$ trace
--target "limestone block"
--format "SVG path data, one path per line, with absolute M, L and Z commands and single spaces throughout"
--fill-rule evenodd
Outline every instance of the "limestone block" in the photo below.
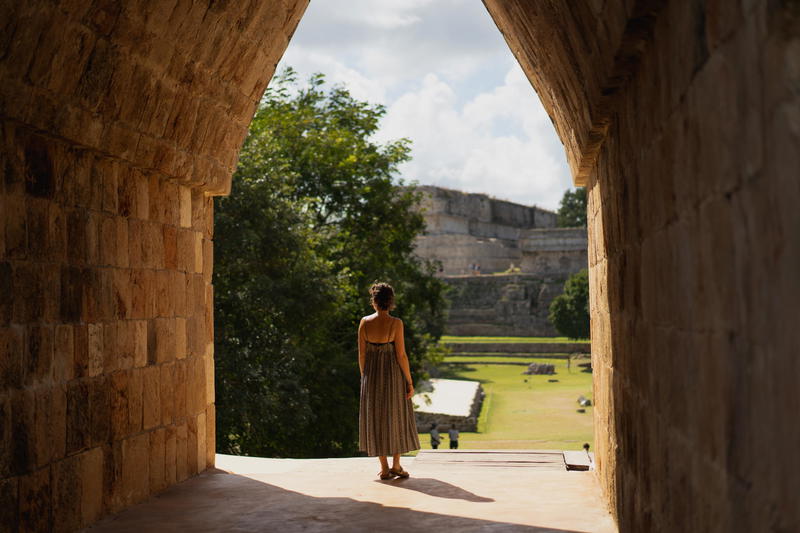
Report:
M 128 225 L 128 229 L 127 233 L 128 237 L 128 262 L 131 268 L 140 268 L 144 266 L 142 254 L 143 240 L 143 223 L 139 220 L 131 218 L 127 220 Z
M 161 424 L 161 401 L 160 396 L 161 392 L 160 383 L 160 375 L 161 371 L 160 367 L 153 366 L 149 366 L 142 369 L 143 381 L 143 429 L 148 430 Z
M 196 416 L 196 462 L 195 471 L 198 472 L 205 470 L 207 462 L 207 423 L 205 410 Z
M 127 504 L 133 504 L 146 498 L 149 493 L 149 445 L 150 439 L 148 433 L 143 433 L 123 440 L 121 444 L 122 460 L 122 473 L 123 501 Z
M 166 442 L 167 430 L 164 428 L 159 428 L 149 433 L 149 490 L 151 494 L 161 491 L 167 486 L 166 473 Z
M 128 434 L 132 434 L 141 431 L 143 420 L 143 368 L 139 368 L 129 371 L 128 392 L 128 405 L 129 409 L 128 428 Z
M 99 446 L 108 442 L 112 434 L 112 385 L 108 376 L 104 375 L 91 380 L 87 383 L 89 396 L 90 418 L 90 446 Z
M 182 186 L 179 188 L 180 208 L 179 225 L 183 228 L 190 228 L 192 225 L 192 190 L 188 187 Z
M 181 360 L 187 356 L 187 322 L 185 318 L 175 318 L 176 357 Z
M 19 263 L 14 267 L 12 276 L 14 307 L 12 322 L 22 324 L 36 322 L 41 320 L 44 310 L 43 298 L 46 293 L 43 286 L 41 272 L 41 266 L 24 263 Z
M 174 270 L 178 268 L 177 235 L 176 227 L 169 225 L 164 225 L 163 229 L 164 255 L 165 269 Z
M 66 395 L 67 406 L 66 413 L 66 453 L 69 455 L 82 450 L 88 446 L 91 436 L 91 419 L 89 395 L 89 388 L 86 382 L 82 381 L 73 381 L 67 384 Z
M 177 420 L 185 416 L 187 412 L 188 366 L 188 359 L 184 359 L 175 362 L 173 374 L 173 381 L 174 413 L 175 420 Z
M 189 310 L 187 307 L 187 287 L 186 274 L 180 271 L 174 270 L 170 272 L 171 276 L 170 285 L 170 298 L 173 303 L 175 316 L 180 317 L 184 317 L 190 315 Z
M 11 265 L 6 262 L 0 262 L 0 292 L 3 296 L 0 300 L 0 326 L 7 326 L 11 321 L 13 313 L 13 294 L 12 271 Z M 0 220 L 0 233 L 2 233 L 2 223 Z M 2 256 L 0 252 L 0 257 Z
M 25 196 L 8 196 L 4 206 L 6 210 L 4 214 L 5 222 L 5 244 L 6 256 L 10 259 L 24 259 L 27 253 L 26 205 Z
M 0 385 L 4 390 L 22 386 L 24 379 L 24 367 L 25 349 L 23 344 L 24 334 L 24 329 L 20 327 L 12 327 L 8 328 L 0 328 Z
M 159 396 L 161 404 L 160 410 L 161 414 L 161 425 L 169 425 L 173 423 L 175 410 L 175 394 L 174 385 L 175 363 L 166 363 L 156 367 L 160 373 L 159 381 L 160 389 Z
M 116 265 L 118 261 L 117 246 L 118 240 L 116 222 L 112 216 L 103 216 L 100 220 L 100 237 L 99 246 L 100 260 L 101 264 L 111 266 Z
M 213 405 L 215 401 L 214 365 L 213 353 L 207 355 L 203 358 L 205 366 L 205 379 L 206 387 L 205 396 L 207 404 Z M 213 350 L 213 344 L 211 346 Z
M 88 375 L 89 355 L 88 348 L 89 344 L 88 339 L 88 326 L 85 324 L 77 324 L 73 326 L 73 337 L 74 347 L 73 362 L 74 377 L 82 377 Z
M 104 456 L 102 448 L 97 447 L 83 453 L 81 456 L 80 467 L 81 465 L 80 477 L 81 497 L 80 495 L 81 509 L 81 526 L 86 526 L 96 521 L 100 516 L 102 512 L 102 504 L 104 489 L 103 485 L 104 481 Z
M 133 335 L 134 359 L 133 363 L 134 367 L 142 367 L 146 365 L 148 360 L 148 320 L 137 320 L 131 322 L 133 325 Z
M 128 434 L 128 420 L 129 416 L 128 391 L 129 372 L 118 372 L 110 375 L 111 397 L 111 437 L 114 441 L 123 439 Z
M 155 269 L 160 269 L 164 268 L 164 247 L 162 225 L 157 222 L 147 222 L 142 225 L 142 262 L 145 267 Z
M 165 428 L 165 466 L 164 473 L 165 483 L 168 485 L 174 485 L 177 481 L 177 428 L 171 425 Z
M 215 405 L 212 403 L 206 407 L 206 468 L 213 468 L 215 464 L 216 441 L 215 422 Z
M 53 378 L 55 383 L 64 383 L 70 380 L 74 377 L 74 343 L 73 326 L 68 324 L 60 324 L 55 327 L 54 349 L 53 362 Z
M 203 260 L 204 254 L 203 235 L 199 232 L 193 232 L 193 253 L 192 272 L 197 273 L 203 273 Z
M 87 375 L 91 377 L 101 374 L 103 370 L 104 356 L 104 350 L 103 337 L 104 329 L 103 324 L 99 323 L 87 324 L 88 346 L 88 356 Z
M 39 384 L 52 382 L 53 344 L 53 328 L 49 326 L 34 326 L 28 328 L 26 343 L 25 365 L 24 370 L 26 383 Z
M 49 222 L 48 207 L 50 202 L 45 199 L 28 197 L 27 205 L 26 220 L 28 251 L 28 258 L 35 260 L 47 260 L 47 237 Z
M 35 393 L 35 416 L 34 447 L 36 451 L 36 461 L 39 466 L 43 466 L 50 462 L 63 458 L 66 452 L 66 412 L 67 406 L 66 391 L 61 385 L 56 387 L 40 389 Z
M 21 477 L 19 481 L 19 522 L 21 531 L 49 531 L 52 523 L 52 508 L 50 467 L 48 466 L 30 474 Z
M 176 444 L 175 448 L 176 462 L 176 481 L 179 482 L 184 480 L 189 476 L 188 451 L 188 430 L 187 423 L 185 422 L 176 426 Z
M 151 364 L 159 364 L 176 359 L 176 339 L 175 337 L 176 319 L 172 318 L 156 318 L 148 321 L 148 362 Z
M 115 217 L 114 220 L 115 224 L 117 253 L 114 264 L 125 269 L 129 266 L 129 249 L 128 226 L 128 220 L 122 217 Z
M 187 429 L 186 454 L 187 472 L 188 476 L 192 476 L 198 474 L 198 462 L 201 458 L 198 455 L 199 444 L 198 425 L 197 416 L 189 416 L 187 420 Z M 205 460 L 203 455 L 201 460 Z
M 6 526 L 9 531 L 17 531 L 19 527 L 19 478 L 7 478 L 3 477 L 0 481 L 0 522 Z
M 155 272 L 156 284 L 156 303 L 157 313 L 159 317 L 172 317 L 174 314 L 174 305 L 171 297 L 171 284 L 172 278 L 170 270 L 161 270 Z
M 102 352 L 103 356 L 102 367 L 104 373 L 110 373 L 122 367 L 120 362 L 121 354 L 120 338 L 118 338 L 118 323 L 115 321 L 102 324 Z
M 212 282 L 213 272 L 213 244 L 212 240 L 205 238 L 203 241 L 203 271 L 205 283 L 209 284 Z
M 177 261 L 178 269 L 185 272 L 193 272 L 195 264 L 195 238 L 196 232 L 186 229 L 178 229 L 176 234 L 177 242 Z

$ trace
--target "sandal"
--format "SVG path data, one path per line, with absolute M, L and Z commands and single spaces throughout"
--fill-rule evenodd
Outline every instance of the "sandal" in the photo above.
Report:
M 396 477 L 404 479 L 409 477 L 411 475 L 401 467 L 398 469 L 390 469 L 389 472 Z
M 395 477 L 395 475 L 391 469 L 384 473 L 381 470 L 378 474 L 378 475 L 381 480 L 389 480 Z

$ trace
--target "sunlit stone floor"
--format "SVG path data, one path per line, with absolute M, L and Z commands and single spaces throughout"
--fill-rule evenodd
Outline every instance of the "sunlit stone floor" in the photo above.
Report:
M 422 452 L 415 458 L 404 458 L 404 466 L 413 476 L 405 480 L 378 481 L 378 461 L 373 458 L 323 459 L 304 460 L 251 458 L 217 455 L 217 468 L 180 484 L 141 504 L 108 518 L 88 530 L 93 532 L 209 531 L 344 532 L 432 530 L 465 532 L 480 531 L 565 532 L 615 532 L 616 528 L 601 499 L 593 472 L 566 472 L 558 452 L 514 451 L 439 450 Z

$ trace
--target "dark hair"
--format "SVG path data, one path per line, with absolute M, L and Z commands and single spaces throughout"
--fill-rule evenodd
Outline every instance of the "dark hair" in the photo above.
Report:
M 370 288 L 369 292 L 370 294 L 370 301 L 376 305 L 381 310 L 388 310 L 392 308 L 394 303 L 394 290 L 389 284 L 382 282 L 375 282 Z

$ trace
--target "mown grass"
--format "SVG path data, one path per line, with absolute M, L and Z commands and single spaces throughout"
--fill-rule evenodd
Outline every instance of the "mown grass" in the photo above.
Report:
M 502 354 L 498 355 L 488 354 L 475 354 L 473 355 L 460 355 L 448 356 L 444 358 L 444 363 L 499 363 L 504 362 L 525 363 L 540 362 L 544 359 L 553 359 L 562 360 L 566 362 L 567 354 L 556 354 L 558 357 L 552 357 L 553 354 L 547 354 L 547 357 L 531 355 L 514 355 Z M 579 363 L 589 362 L 590 358 L 580 358 L 572 357 L 570 365 L 572 369 Z
M 545 449 L 578 450 L 586 442 L 593 446 L 592 406 L 587 408 L 585 413 L 577 413 L 579 395 L 592 399 L 592 375 L 572 362 L 571 371 L 567 370 L 566 359 L 531 358 L 530 362 L 553 363 L 556 367 L 556 375 L 527 376 L 522 374 L 524 366 L 480 364 L 460 365 L 442 365 L 442 377 L 453 379 L 464 379 L 481 381 L 486 395 L 476 432 L 462 433 L 459 442 L 461 449 Z M 420 434 L 420 443 L 424 449 L 430 449 L 430 439 L 428 434 Z M 445 432 L 440 448 L 448 448 L 449 442 Z M 550 379 L 559 380 L 551 384 Z
M 487 337 L 465 336 L 452 336 L 446 335 L 441 337 L 441 342 L 446 343 L 586 343 L 591 342 L 587 339 L 579 340 L 570 339 L 566 337 Z

